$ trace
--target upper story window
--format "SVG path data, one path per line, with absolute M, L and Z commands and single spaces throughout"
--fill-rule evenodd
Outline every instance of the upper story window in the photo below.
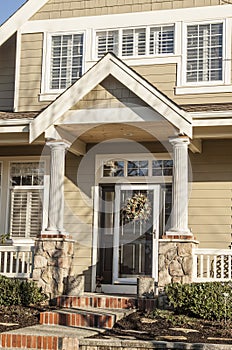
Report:
M 209 24 L 203 24 L 191 25 L 187 26 L 187 62 L 186 79 L 187 83 L 196 82 L 200 82 L 219 81 L 223 80 L 223 23 L 211 23 Z
M 83 33 L 79 34 L 52 35 L 51 40 L 51 48 L 50 71 L 50 83 L 49 88 L 52 90 L 59 90 L 67 88 L 69 86 L 82 76 L 83 70 Z
M 112 52 L 118 55 L 118 31 L 103 31 L 97 33 L 97 43 L 98 53 L 98 57 L 102 57 L 106 52 Z
M 112 52 L 117 55 L 121 57 L 125 57 L 148 56 L 153 55 L 174 54 L 174 25 L 168 25 L 166 26 L 149 27 L 135 28 L 131 28 L 114 30 L 98 31 L 96 34 L 96 46 L 97 50 L 96 54 L 98 59 L 108 52 Z

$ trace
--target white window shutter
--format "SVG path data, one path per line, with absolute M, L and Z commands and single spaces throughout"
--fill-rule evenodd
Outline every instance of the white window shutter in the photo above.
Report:
M 28 189 L 12 189 L 11 194 L 11 204 L 10 227 L 10 232 L 11 236 L 16 237 L 25 237 L 36 236 L 40 232 L 42 223 L 42 191 L 37 189 L 36 190 Z

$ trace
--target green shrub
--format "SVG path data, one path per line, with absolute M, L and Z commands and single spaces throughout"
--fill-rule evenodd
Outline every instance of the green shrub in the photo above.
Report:
M 37 286 L 34 282 L 25 280 L 21 280 L 12 278 L 8 278 L 4 276 L 0 275 L 0 305 L 8 306 L 13 305 L 19 305 L 28 306 L 31 304 L 38 304 L 46 300 L 47 296 L 42 292 L 42 289 Z
M 174 308 L 176 312 L 200 318 L 211 320 L 220 320 L 224 319 L 228 320 L 232 320 L 232 286 L 230 282 L 226 283 L 216 282 L 208 282 L 206 283 L 202 283 L 182 284 L 174 283 L 169 285 L 165 287 L 165 292 L 168 298 L 170 303 Z

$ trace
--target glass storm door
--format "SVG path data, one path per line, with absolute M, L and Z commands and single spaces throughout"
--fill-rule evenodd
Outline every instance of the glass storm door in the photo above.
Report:
M 136 283 L 138 276 L 152 276 L 157 282 L 158 276 L 158 259 L 159 215 L 159 203 L 160 185 L 116 185 L 115 192 L 115 210 L 113 260 L 113 284 L 119 283 L 132 284 Z

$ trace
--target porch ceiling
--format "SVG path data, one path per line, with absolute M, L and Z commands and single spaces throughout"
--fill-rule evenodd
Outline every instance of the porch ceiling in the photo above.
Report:
M 86 144 L 91 143 L 98 143 L 111 140 L 120 139 L 130 140 L 138 142 L 146 142 L 167 141 L 170 136 L 178 135 L 178 131 L 171 126 L 167 125 L 167 122 L 157 121 L 158 122 L 128 123 L 120 123 L 94 124 L 73 124 L 59 125 L 59 129 L 71 134 L 73 136 Z

